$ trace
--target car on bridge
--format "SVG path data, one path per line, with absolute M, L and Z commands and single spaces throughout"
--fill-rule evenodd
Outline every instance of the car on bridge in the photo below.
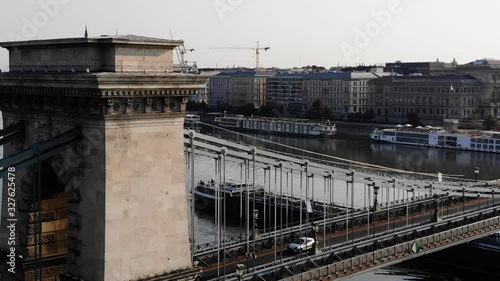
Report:
M 313 238 L 307 237 L 301 237 L 294 241 L 295 242 L 289 244 L 288 249 L 289 252 L 297 253 L 301 253 L 305 251 L 313 249 L 315 245 L 315 241 Z

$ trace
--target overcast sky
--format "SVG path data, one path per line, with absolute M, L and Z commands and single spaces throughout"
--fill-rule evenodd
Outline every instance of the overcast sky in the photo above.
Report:
M 170 38 L 170 29 L 175 39 L 183 39 L 187 48 L 192 48 L 196 51 L 187 54 L 185 60 L 198 62 L 198 67 L 255 66 L 255 52 L 251 50 L 215 50 L 210 47 L 254 47 L 259 40 L 262 47 L 271 47 L 268 52 L 261 51 L 261 65 L 265 67 L 289 67 L 305 65 L 321 65 L 327 67 L 342 65 L 369 64 L 401 61 L 434 61 L 438 58 L 442 61 L 451 62 L 455 56 L 459 64 L 486 57 L 500 57 L 500 41 L 498 16 L 500 1 L 494 0 L 330 0 L 100 0 L 3 0 L 0 12 L 0 41 L 32 39 L 76 37 L 83 36 L 85 23 L 88 24 L 89 36 L 99 36 L 103 34 L 115 34 L 117 29 L 120 34 L 132 34 L 164 38 Z M 7 50 L 0 49 L 0 68 L 5 69 L 8 63 Z

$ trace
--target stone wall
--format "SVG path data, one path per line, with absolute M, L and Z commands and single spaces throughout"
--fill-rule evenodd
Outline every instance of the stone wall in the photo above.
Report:
M 183 144 L 183 118 L 150 118 L 152 119 L 122 120 L 106 120 L 106 184 L 105 257 L 107 264 L 105 271 L 105 280 L 127 280 L 145 277 L 149 274 L 167 272 L 190 265 L 189 246 L 187 237 L 189 237 L 185 185 L 184 157 L 182 148 Z

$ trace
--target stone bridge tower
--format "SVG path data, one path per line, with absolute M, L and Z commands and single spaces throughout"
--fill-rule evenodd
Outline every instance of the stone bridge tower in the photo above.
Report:
M 187 98 L 201 89 L 207 81 L 205 77 L 173 73 L 173 51 L 182 41 L 126 35 L 0 43 L 0 47 L 9 49 L 10 72 L 0 73 L 0 102 L 4 129 L 14 125 L 18 133 L 1 139 L 4 151 L 3 165 L 15 163 L 15 219 L 15 274 L 8 271 L 10 267 L 4 259 L 12 250 L 7 238 L 13 234 L 5 228 L 9 219 L 7 179 L 4 174 L 1 211 L 0 268 L 0 280 L 55 280 L 58 275 L 91 281 L 138 280 L 171 280 L 193 276 L 197 270 L 191 264 L 189 242 L 183 147 L 183 123 Z

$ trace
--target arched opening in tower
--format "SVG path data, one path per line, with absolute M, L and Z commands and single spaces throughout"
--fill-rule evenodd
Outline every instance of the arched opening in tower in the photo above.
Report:
M 68 201 L 64 186 L 59 179 L 51 164 L 51 159 L 46 159 L 34 165 L 29 169 L 31 176 L 31 197 L 33 200 L 30 205 L 29 216 L 27 250 L 28 254 L 24 261 L 23 267 L 29 270 L 25 270 L 25 281 L 36 280 L 37 272 L 41 270 L 43 277 L 56 278 L 61 270 L 63 270 L 66 263 L 66 254 L 68 250 Z M 41 210 L 39 207 L 38 198 L 41 197 Z

